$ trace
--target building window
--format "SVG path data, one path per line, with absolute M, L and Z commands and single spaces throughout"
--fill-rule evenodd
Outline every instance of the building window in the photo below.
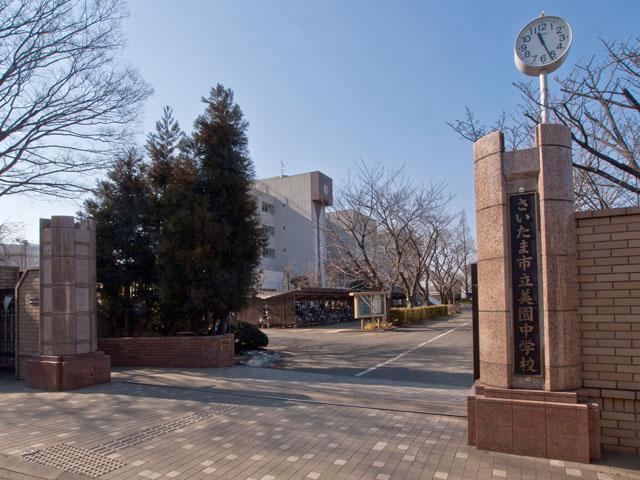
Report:
M 262 256 L 266 258 L 271 258 L 275 259 L 275 249 L 264 247 L 263 246 L 262 252 Z
M 276 214 L 275 213 L 274 205 L 263 201 L 261 203 L 261 207 L 262 211 L 268 213 L 272 215 Z
M 265 231 L 269 237 L 274 237 L 275 235 L 275 229 L 273 226 L 267 225 L 263 225 L 263 227 Z

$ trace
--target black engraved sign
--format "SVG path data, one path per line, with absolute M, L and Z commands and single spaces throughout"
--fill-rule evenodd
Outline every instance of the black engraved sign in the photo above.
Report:
M 541 356 L 539 310 L 538 294 L 540 287 L 538 280 L 537 226 L 536 197 L 534 193 L 527 193 L 509 196 L 511 246 L 511 259 L 513 304 L 515 375 L 541 375 Z

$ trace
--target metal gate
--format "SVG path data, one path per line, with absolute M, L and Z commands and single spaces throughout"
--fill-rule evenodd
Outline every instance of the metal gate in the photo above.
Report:
M 15 367 L 15 324 L 14 307 L 15 303 L 14 298 L 14 289 L 0 289 L 0 370 L 8 370 L 13 371 Z

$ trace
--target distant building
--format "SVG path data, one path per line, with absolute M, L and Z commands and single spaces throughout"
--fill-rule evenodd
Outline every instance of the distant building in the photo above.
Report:
M 255 181 L 254 190 L 259 214 L 268 236 L 268 245 L 263 249 L 261 264 L 261 291 L 278 291 L 287 290 L 292 287 L 292 282 L 298 280 L 310 286 L 327 287 L 326 258 L 326 238 L 325 233 L 326 207 L 332 205 L 333 201 L 332 179 L 320 172 L 317 171 L 295 175 L 269 178 Z
M 254 184 L 253 193 L 256 199 L 259 216 L 268 236 L 268 245 L 263 249 L 260 267 L 261 275 L 261 291 L 285 291 L 294 287 L 295 282 L 311 287 L 327 287 L 326 254 L 327 246 L 325 228 L 327 215 L 325 209 L 333 203 L 332 178 L 318 171 L 295 175 L 276 177 L 258 180 Z M 26 244 L 0 244 L 0 265 L 17 266 L 21 271 L 39 267 L 39 245 Z
M 31 268 L 39 268 L 39 245 L 35 244 L 30 244 L 27 242 L 17 244 L 0 244 L 0 265 L 5 266 L 13 266 L 18 267 L 21 272 L 23 272 Z

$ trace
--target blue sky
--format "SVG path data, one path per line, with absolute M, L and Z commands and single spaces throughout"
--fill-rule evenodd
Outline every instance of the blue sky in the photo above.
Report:
M 451 208 L 465 210 L 472 221 L 474 216 L 471 143 L 459 140 L 444 122 L 461 116 L 467 104 L 487 123 L 519 101 L 512 82 L 525 78 L 513 64 L 513 43 L 518 30 L 542 11 L 564 17 L 574 29 L 574 43 L 567 62 L 556 74 L 567 74 L 572 63 L 603 53 L 599 39 L 629 39 L 639 35 L 640 2 L 636 0 L 604 2 L 588 1 L 506 1 L 312 0 L 216 0 L 182 1 L 130 0 L 130 16 L 123 27 L 129 43 L 124 53 L 126 60 L 137 67 L 156 93 L 147 103 L 140 127 L 142 133 L 150 130 L 166 104 L 171 105 L 184 130 L 191 131 L 193 121 L 202 110 L 200 99 L 218 81 L 231 88 L 250 123 L 249 134 L 250 148 L 258 177 L 278 175 L 283 161 L 287 175 L 319 169 L 340 183 L 359 158 L 396 167 L 404 165 L 406 172 L 419 182 L 446 182 L 455 197 Z M 23 198 L 0 199 L 0 218 L 22 222 L 27 239 L 37 242 L 37 219 L 55 214 L 73 214 L 79 207 L 72 202 L 39 201 Z

